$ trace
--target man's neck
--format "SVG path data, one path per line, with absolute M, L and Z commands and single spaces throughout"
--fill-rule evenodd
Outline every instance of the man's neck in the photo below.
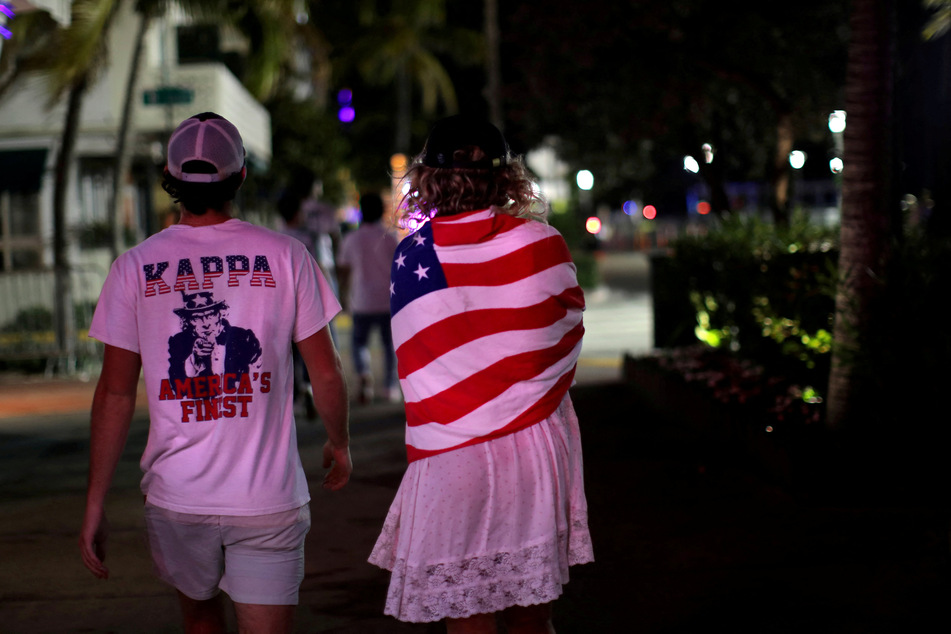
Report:
M 229 202 L 221 210 L 209 209 L 203 214 L 199 215 L 194 214 L 181 205 L 181 216 L 179 224 L 182 224 L 195 227 L 208 226 L 223 223 L 232 218 L 231 213 L 231 203 Z

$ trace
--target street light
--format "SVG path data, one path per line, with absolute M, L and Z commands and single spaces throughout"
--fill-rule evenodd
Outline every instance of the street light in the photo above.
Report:
M 829 130 L 835 134 L 843 133 L 846 126 L 846 112 L 843 110 L 836 110 L 829 115 L 828 124 Z
M 700 169 L 699 163 L 697 161 L 693 156 L 688 155 L 683 158 L 683 166 L 685 170 L 694 174 L 699 173 Z
M 841 157 L 844 153 L 844 146 L 843 133 L 846 127 L 846 111 L 842 110 L 836 110 L 829 115 L 828 126 L 833 136 L 835 156 L 830 161 L 830 170 L 835 174 L 842 173 L 844 166 L 843 161 Z
M 588 170 L 581 170 L 577 172 L 576 179 L 577 186 L 582 190 L 587 191 L 591 190 L 593 188 L 594 180 L 593 174 Z
M 792 168 L 796 170 L 802 169 L 806 161 L 807 156 L 806 153 L 798 150 L 795 150 L 789 153 L 789 162 Z

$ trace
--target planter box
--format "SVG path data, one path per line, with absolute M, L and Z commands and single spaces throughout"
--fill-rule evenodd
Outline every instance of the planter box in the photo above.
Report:
M 652 411 L 665 424 L 673 425 L 698 439 L 707 452 L 718 459 L 747 461 L 754 469 L 790 492 L 799 495 L 813 494 L 823 484 L 829 436 L 820 424 L 774 424 L 773 416 L 758 406 L 721 403 L 699 385 L 687 382 L 679 373 L 660 367 L 655 359 L 625 355 L 622 371 L 622 380 L 633 393 L 638 403 Z

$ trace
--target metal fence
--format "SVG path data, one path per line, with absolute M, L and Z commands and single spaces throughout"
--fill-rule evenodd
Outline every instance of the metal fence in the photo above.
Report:
M 12 362 L 26 360 L 46 360 L 48 372 L 55 366 L 66 371 L 74 369 L 78 361 L 101 360 L 102 345 L 87 336 L 92 313 L 107 272 L 93 269 L 73 269 L 70 274 L 72 294 L 72 313 L 74 336 L 72 342 L 58 342 L 56 335 L 55 309 L 56 284 L 53 270 L 4 273 L 0 274 L 0 362 Z

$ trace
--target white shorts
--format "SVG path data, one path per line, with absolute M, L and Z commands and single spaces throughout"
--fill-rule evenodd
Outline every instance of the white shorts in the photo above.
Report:
M 297 605 L 299 588 L 304 576 L 304 541 L 311 524 L 309 505 L 276 514 L 245 517 L 233 516 L 199 515 L 179 513 L 146 503 L 145 514 L 149 543 L 156 572 L 159 578 L 194 600 L 208 600 L 224 590 L 234 602 L 263 605 Z

